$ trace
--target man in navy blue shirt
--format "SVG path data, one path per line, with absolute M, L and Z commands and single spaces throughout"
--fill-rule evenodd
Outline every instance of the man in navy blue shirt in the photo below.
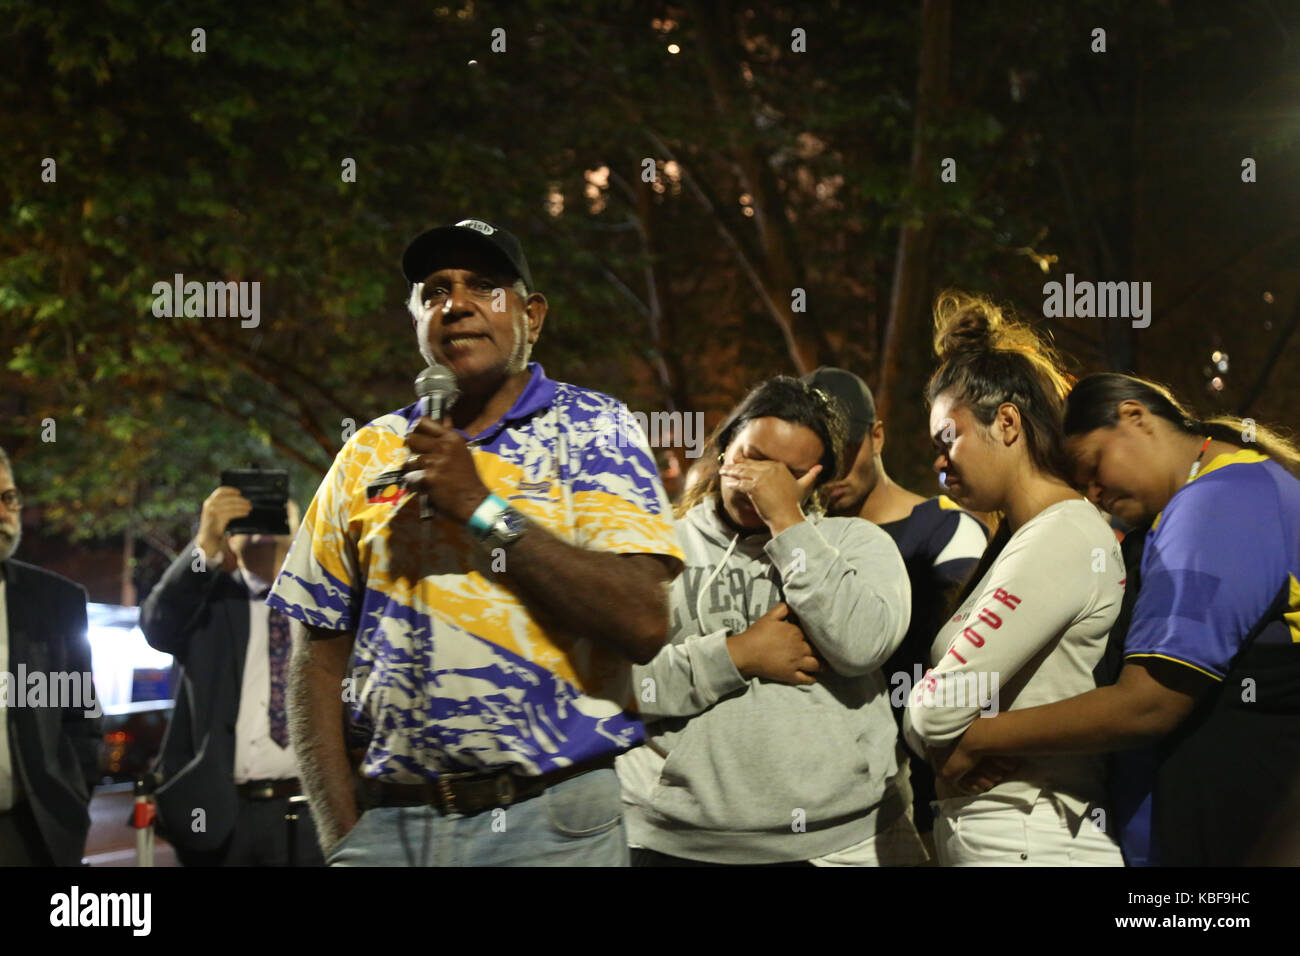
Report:
M 876 524 L 893 538 L 907 566 L 912 592 L 912 617 L 905 640 L 884 666 L 896 720 L 900 722 L 908 693 L 927 669 L 931 643 L 947 617 L 949 605 L 975 567 L 987 544 L 987 530 L 983 523 L 942 494 L 927 499 L 900 486 L 891 479 L 883 466 L 884 422 L 876 418 L 873 394 L 861 378 L 843 369 L 823 366 L 803 379 L 838 399 L 850 423 L 845 458 L 853 463 L 845 478 L 826 485 L 822 494 L 829 515 L 858 516 Z M 933 773 L 926 761 L 910 754 L 914 823 L 928 845 L 933 818 L 929 804 L 935 797 Z

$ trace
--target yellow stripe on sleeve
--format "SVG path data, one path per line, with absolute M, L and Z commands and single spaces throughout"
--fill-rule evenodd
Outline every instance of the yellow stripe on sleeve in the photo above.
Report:
M 1166 660 L 1180 664 L 1196 671 L 1218 682 L 1222 682 L 1222 678 L 1198 666 L 1182 660 L 1169 656 L 1160 654 L 1140 653 L 1131 654 L 1125 655 L 1125 660 L 1141 658 L 1150 658 Z

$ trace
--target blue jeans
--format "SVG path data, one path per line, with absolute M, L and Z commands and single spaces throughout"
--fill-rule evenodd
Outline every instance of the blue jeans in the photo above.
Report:
M 367 810 L 356 824 L 326 855 L 326 864 L 336 866 L 629 866 L 629 856 L 617 775 L 613 769 L 599 769 L 562 781 L 537 796 L 506 808 L 497 808 L 469 816 L 453 813 L 444 815 L 430 807 L 378 807 Z

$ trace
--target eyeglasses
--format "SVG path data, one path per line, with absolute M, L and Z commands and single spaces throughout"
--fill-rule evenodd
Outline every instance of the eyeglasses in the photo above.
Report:
M 21 510 L 23 506 L 23 499 L 21 494 L 16 488 L 0 493 L 0 501 L 8 508 L 15 511 Z

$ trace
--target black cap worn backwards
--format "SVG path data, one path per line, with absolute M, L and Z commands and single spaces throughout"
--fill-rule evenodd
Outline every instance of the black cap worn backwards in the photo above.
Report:
M 875 421 L 875 408 L 873 396 L 865 381 L 852 373 L 838 368 L 824 366 L 802 377 L 802 381 L 829 394 L 840 402 L 849 424 L 848 441 L 850 445 L 860 444 Z
M 515 274 L 523 281 L 528 292 L 534 291 L 530 270 L 518 239 L 505 230 L 478 219 L 464 219 L 452 225 L 439 227 L 424 232 L 409 243 L 402 257 L 402 272 L 412 284 L 421 282 L 436 269 L 451 264 L 447 258 L 459 250 L 472 247 L 487 251 L 509 265 Z

